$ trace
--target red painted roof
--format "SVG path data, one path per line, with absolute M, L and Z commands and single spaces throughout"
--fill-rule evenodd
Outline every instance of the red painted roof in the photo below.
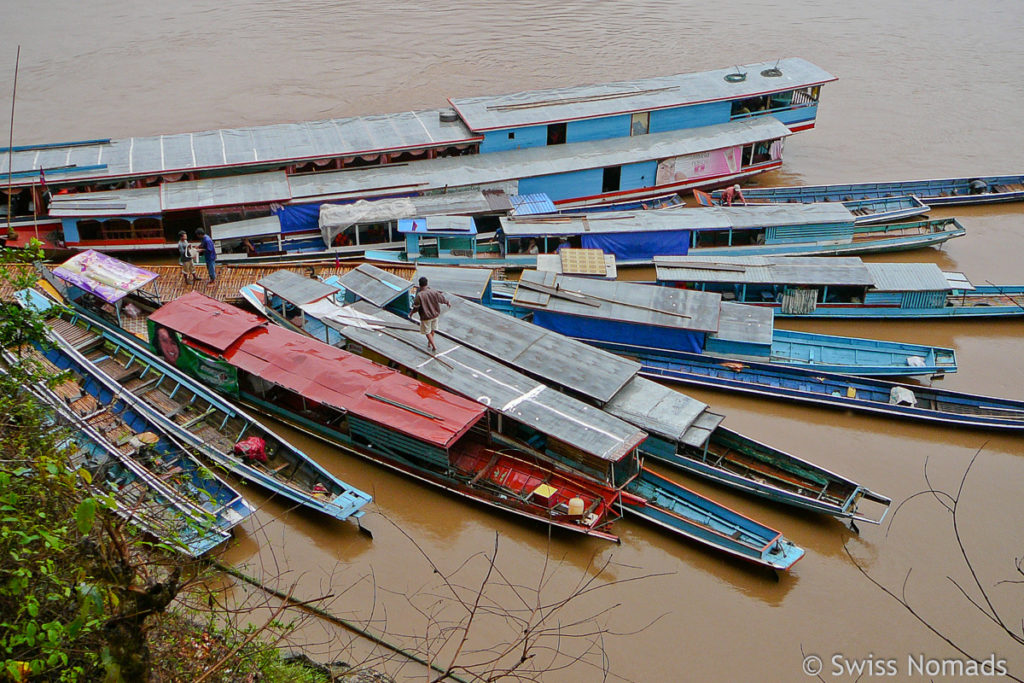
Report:
M 199 334 L 216 341 L 218 349 L 232 365 L 316 402 L 354 414 L 417 439 L 446 448 L 470 429 L 487 412 L 484 406 L 406 376 L 394 370 L 292 331 L 276 326 L 254 326 L 251 322 L 263 319 L 198 293 L 190 293 L 162 307 L 150 318 L 188 338 L 193 335 L 180 326 L 199 331 L 194 339 L 210 346 Z M 216 320 L 216 331 L 203 323 L 203 318 L 211 316 Z M 230 336 L 234 338 L 225 346 L 218 346 Z
M 223 352 L 244 334 L 267 323 L 265 319 L 214 299 L 198 292 L 192 291 L 163 306 L 149 316 L 150 320 L 174 330 L 181 334 L 217 351 Z

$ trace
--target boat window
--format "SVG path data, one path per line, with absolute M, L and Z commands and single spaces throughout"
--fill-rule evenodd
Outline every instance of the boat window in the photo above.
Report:
M 605 167 L 603 174 L 602 192 L 606 193 L 618 191 L 620 188 L 621 172 L 621 166 Z
M 742 152 L 741 167 L 745 167 L 750 166 L 753 162 L 753 157 L 754 145 L 744 145 Z
M 511 140 L 515 139 L 515 133 L 514 131 L 510 131 L 508 134 L 508 139 Z
M 631 122 L 630 135 L 633 136 L 647 134 L 649 131 L 649 112 L 632 113 Z
M 77 224 L 80 240 L 95 240 L 102 238 L 100 221 L 95 220 L 80 220 Z
M 566 141 L 566 123 L 549 124 L 547 128 L 547 144 L 550 145 L 564 144 Z

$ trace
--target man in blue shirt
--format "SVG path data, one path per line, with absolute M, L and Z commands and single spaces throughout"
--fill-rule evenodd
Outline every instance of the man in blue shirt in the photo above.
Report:
M 210 282 L 214 283 L 216 279 L 215 267 L 216 259 L 215 247 L 211 238 L 205 232 L 201 227 L 196 232 L 196 236 L 200 238 L 201 242 L 201 247 L 203 251 Z

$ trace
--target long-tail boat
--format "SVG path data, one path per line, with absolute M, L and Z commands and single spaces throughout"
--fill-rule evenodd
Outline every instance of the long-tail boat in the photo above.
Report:
M 411 323 L 364 300 L 343 306 L 324 294 L 331 286 L 290 272 L 280 271 L 243 290 L 248 301 L 279 324 L 314 337 L 347 344 L 350 349 L 485 405 L 496 423 L 526 435 L 558 467 L 568 466 L 585 476 L 623 491 L 620 505 L 624 510 L 671 532 L 775 569 L 788 569 L 803 553 L 775 531 L 644 467 L 626 477 L 619 476 L 621 465 L 610 471 L 594 467 L 580 459 L 568 460 L 552 445 L 570 441 L 580 453 L 588 450 L 593 431 L 611 431 L 629 422 L 558 391 L 476 350 L 439 338 L 437 354 L 430 353 Z M 401 294 L 403 281 L 371 266 L 362 266 L 345 277 L 347 284 L 362 295 L 378 301 Z M 691 439 L 699 439 L 706 428 L 722 418 L 704 411 L 694 402 L 686 408 L 694 424 L 683 427 Z M 298 315 L 288 315 L 290 307 Z
M 208 385 L 346 452 L 463 497 L 545 524 L 609 540 L 618 540 L 610 527 L 619 516 L 616 505 L 621 492 L 578 475 L 574 469 L 553 467 L 529 440 L 531 436 L 500 425 L 489 428 L 484 407 L 361 357 L 275 325 L 262 318 L 194 292 L 162 306 L 148 318 L 151 343 L 181 369 L 203 379 Z M 628 430 L 616 434 L 592 428 L 580 437 L 592 446 L 586 453 L 568 442 L 547 441 L 544 448 L 559 452 L 566 460 L 579 459 L 595 469 L 612 471 L 612 477 L 626 479 L 635 476 L 637 465 L 636 447 L 646 435 L 627 425 Z
M 945 272 L 933 263 L 866 263 L 856 257 L 685 257 L 656 257 L 656 276 L 659 284 L 680 288 L 716 292 L 732 301 L 772 309 L 777 317 L 929 319 L 1024 316 L 1024 285 L 975 285 L 961 272 Z
M 28 389 L 53 411 L 55 428 L 66 430 L 60 445 L 68 452 L 68 465 L 73 471 L 86 470 L 90 474 L 88 488 L 97 495 L 111 497 L 117 515 L 166 546 L 193 557 L 199 557 L 230 539 L 232 529 L 254 511 L 247 501 L 225 481 L 197 461 L 186 449 L 175 443 L 128 404 L 103 389 L 97 381 L 88 375 L 86 368 L 71 361 L 67 367 L 72 373 L 53 388 L 43 383 Z
M 528 270 L 522 273 L 511 304 L 532 311 L 532 323 L 586 341 L 615 344 L 620 349 L 636 348 L 639 354 L 670 350 L 702 355 L 719 362 L 761 362 L 780 367 L 803 367 L 820 371 L 869 376 L 935 375 L 956 371 L 955 351 L 950 348 L 775 329 L 772 310 L 723 300 L 720 293 L 668 288 L 655 285 L 564 276 L 553 273 Z
M 142 342 L 99 321 L 74 312 L 54 307 L 35 290 L 26 290 L 31 304 L 49 312 L 46 322 L 51 336 L 56 342 L 51 360 L 59 367 L 73 359 L 103 386 L 104 391 L 127 403 L 177 440 L 231 474 L 256 484 L 293 503 L 340 520 L 352 519 L 358 522 L 372 497 L 340 480 L 299 449 L 250 416 L 165 361 L 173 353 L 169 345 L 162 349 L 163 360 L 146 349 Z M 197 363 L 189 369 L 197 375 L 219 377 L 217 367 Z
M 894 197 L 912 195 L 931 207 L 1016 201 L 1024 199 L 1024 175 L 995 175 L 937 179 L 780 187 L 760 187 L 744 188 L 743 193 L 747 200 L 791 203 L 824 202 L 844 202 L 854 200 Z M 711 193 L 717 198 L 721 193 Z

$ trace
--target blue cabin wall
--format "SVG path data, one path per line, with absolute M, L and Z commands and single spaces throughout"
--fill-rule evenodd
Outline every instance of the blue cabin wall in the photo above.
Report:
M 486 132 L 480 145 L 479 154 L 545 146 L 547 145 L 547 126 L 529 126 L 512 129 L 505 129 Z M 513 137 L 509 138 L 510 133 Z
M 519 179 L 518 186 L 518 194 L 545 193 L 552 201 L 603 194 L 604 169 L 597 168 L 559 174 Z M 657 161 L 647 161 L 621 166 L 619 190 L 628 190 L 651 187 L 656 183 Z
M 518 184 L 518 194 L 538 193 L 542 192 L 548 195 L 553 201 L 584 196 L 596 195 L 601 193 L 603 181 L 603 169 L 590 169 L 561 174 L 534 177 L 521 179 Z
M 729 122 L 731 114 L 731 101 L 707 103 L 654 111 L 650 115 L 650 132 L 655 133 Z
M 821 224 L 815 225 L 811 224 L 772 226 L 767 227 L 765 235 L 765 244 L 773 244 L 813 242 L 824 240 L 841 240 L 850 241 L 854 233 L 854 226 L 852 220 L 850 222 Z
M 607 139 L 621 137 L 628 137 L 630 133 L 630 125 L 631 117 L 627 115 L 621 115 L 569 122 L 566 128 L 566 137 L 568 143 Z
M 905 292 L 902 297 L 901 308 L 941 308 L 945 305 L 946 295 L 946 291 L 919 291 L 915 292 Z
M 62 218 L 61 221 L 65 243 L 76 243 L 80 241 L 80 234 L 78 230 L 78 219 L 72 218 Z
M 720 354 L 738 355 L 769 358 L 771 353 L 771 344 L 757 344 L 749 342 L 741 342 L 726 340 L 717 337 L 709 336 L 706 341 L 705 346 L 706 352 L 710 354 Z
M 620 185 L 620 190 L 628 190 L 651 187 L 656 184 L 657 161 L 650 161 L 626 165 L 621 167 Z
M 647 325 L 580 317 L 535 310 L 533 314 L 533 323 L 542 327 L 571 337 L 596 341 L 604 341 L 636 346 L 700 353 L 704 346 L 705 336 L 703 332 L 658 327 Z
M 812 122 L 816 119 L 817 109 L 817 104 L 813 105 L 799 107 L 795 109 L 777 110 L 771 113 L 783 123 L 789 126 L 793 126 L 797 124 Z
M 864 298 L 864 304 L 867 306 L 889 306 L 896 307 L 901 305 L 902 301 L 902 293 L 898 292 L 874 291 L 869 291 Z

